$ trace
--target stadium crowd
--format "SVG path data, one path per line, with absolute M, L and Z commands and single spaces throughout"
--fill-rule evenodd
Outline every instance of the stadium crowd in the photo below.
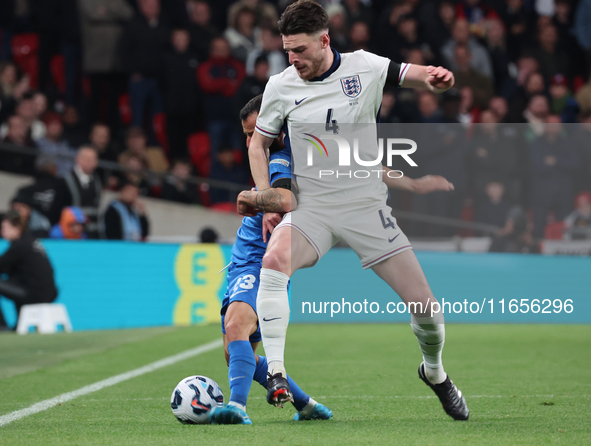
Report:
M 290 1 L 233 0 L 4 0 L 0 7 L 0 141 L 33 148 L 38 152 L 16 153 L 0 148 L 0 170 L 35 175 L 47 182 L 49 177 L 88 181 L 76 168 L 81 152 L 95 151 L 100 160 L 118 163 L 126 172 L 118 174 L 102 167 L 92 177 L 99 189 L 121 190 L 133 184 L 141 195 L 207 205 L 232 201 L 234 196 L 221 188 L 205 190 L 188 181 L 192 174 L 241 184 L 249 183 L 249 169 L 237 111 L 250 99 L 263 91 L 268 78 L 289 66 L 275 22 Z M 457 85 L 443 95 L 399 89 L 385 91 L 379 121 L 428 130 L 416 133 L 420 148 L 415 155 L 419 168 L 413 175 L 442 174 L 455 184 L 455 192 L 412 197 L 392 192 L 393 206 L 424 213 L 497 225 L 499 250 L 524 250 L 543 235 L 548 223 L 564 221 L 566 229 L 588 225 L 591 182 L 591 0 L 321 0 L 329 15 L 331 44 L 338 51 L 368 50 L 400 62 L 441 65 L 453 70 Z M 451 236 L 458 231 L 443 226 L 412 223 L 407 230 L 410 235 Z M 58 224 L 62 209 L 72 205 L 72 199 L 61 204 L 33 207 L 53 225 Z M 163 177 L 148 176 L 147 171 L 163 173 Z M 580 230 L 573 237 L 586 237 Z M 96 220 L 92 210 L 86 217 Z

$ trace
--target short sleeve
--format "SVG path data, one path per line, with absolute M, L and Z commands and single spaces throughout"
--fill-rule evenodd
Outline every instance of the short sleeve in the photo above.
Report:
M 390 59 L 368 52 L 361 50 L 360 52 L 364 57 L 370 69 L 376 76 L 378 78 L 382 85 L 385 84 L 386 79 L 390 62 Z
M 263 135 L 271 138 L 275 138 L 279 137 L 283 123 L 285 118 L 284 113 L 285 108 L 282 99 L 271 81 L 267 83 L 264 91 L 261 108 L 257 119 L 256 128 L 257 132 Z
M 271 158 L 269 164 L 269 175 L 270 183 L 272 184 L 276 181 L 283 178 L 287 178 L 289 179 L 293 178 L 292 172 L 291 159 L 288 149 L 284 149 L 280 151 L 271 155 Z

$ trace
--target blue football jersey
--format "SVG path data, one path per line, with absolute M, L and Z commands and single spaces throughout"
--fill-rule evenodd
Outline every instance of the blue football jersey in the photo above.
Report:
M 234 245 L 232 249 L 232 256 L 231 261 L 236 264 L 255 263 L 260 263 L 268 245 L 263 241 L 262 232 L 262 225 L 263 213 L 259 213 L 256 217 L 244 217 L 242 224 L 237 233 L 237 237 Z M 286 178 L 292 179 L 291 162 L 291 151 L 287 147 L 270 155 L 269 170 L 269 177 L 271 186 L 278 180 Z

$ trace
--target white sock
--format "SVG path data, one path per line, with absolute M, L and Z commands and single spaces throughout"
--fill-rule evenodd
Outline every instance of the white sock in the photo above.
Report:
M 311 416 L 312 413 L 317 403 L 314 399 L 310 397 L 309 401 L 307 404 L 300 412 L 304 415 L 308 417 Z
M 260 275 L 260 283 L 257 298 L 257 309 L 263 344 L 268 363 L 268 372 L 273 375 L 279 372 L 286 376 L 284 361 L 285 340 L 290 314 L 289 301 L 287 289 L 289 280 L 289 276 L 281 272 L 262 267 Z
M 228 404 L 236 407 L 246 412 L 246 406 L 240 404 L 232 401 L 231 400 Z
M 442 315 L 436 315 L 432 317 L 418 317 L 411 314 L 411 327 L 418 340 L 421 349 L 423 353 L 423 360 L 425 367 L 425 374 L 428 380 L 433 384 L 439 384 L 446 380 L 447 375 L 444 370 L 441 357 L 443 348 L 445 341 L 445 328 Z

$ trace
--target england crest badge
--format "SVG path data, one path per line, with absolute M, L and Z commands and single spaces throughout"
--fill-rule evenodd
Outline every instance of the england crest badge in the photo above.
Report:
M 351 98 L 357 97 L 362 91 L 362 87 L 360 81 L 359 75 L 354 75 L 349 77 L 340 79 L 343 91 L 345 95 Z

